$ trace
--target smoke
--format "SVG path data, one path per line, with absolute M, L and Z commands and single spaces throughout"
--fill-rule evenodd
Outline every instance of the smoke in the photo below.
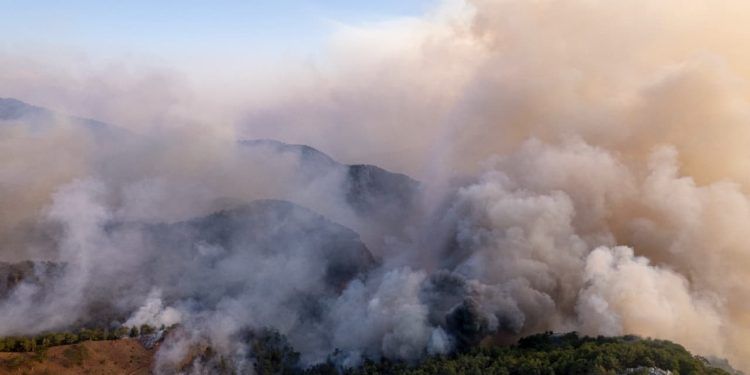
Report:
M 598 248 L 588 256 L 584 278 L 587 285 L 580 296 L 577 308 L 585 332 L 619 335 L 627 332 L 672 338 L 687 343 L 698 352 L 706 352 L 723 348 L 724 343 L 717 339 L 721 334 L 721 319 L 716 309 L 715 300 L 691 293 L 684 277 L 669 270 L 651 266 L 646 258 L 633 256 L 633 250 L 625 247 Z M 691 324 L 691 329 L 683 333 L 675 334 L 686 324 Z
M 164 307 L 160 289 L 154 289 L 149 294 L 144 305 L 139 308 L 123 325 L 130 327 L 139 327 L 145 324 L 153 327 L 170 326 L 177 324 L 181 322 L 181 313 L 177 310 L 171 307 Z
M 152 91 L 153 70 L 123 76 L 88 66 L 92 78 L 35 63 L 20 75 L 17 60 L 2 54 L 0 82 L 12 94 L 123 125 L 124 129 L 94 136 L 75 122 L 56 116 L 41 130 L 28 117 L 0 123 L 0 234 L 3 260 L 44 259 L 61 263 L 61 272 L 37 272 L 47 283 L 20 282 L 0 304 L 1 334 L 30 333 L 97 321 L 181 325 L 158 350 L 157 371 L 203 371 L 210 363 L 188 361 L 209 345 L 242 369 L 252 365 L 252 352 L 244 333 L 270 327 L 286 335 L 306 366 L 331 358 L 342 366 L 354 366 L 366 357 L 413 360 L 490 341 L 506 343 L 532 332 L 577 330 L 590 335 L 636 334 L 674 340 L 699 354 L 725 357 L 744 370 L 750 369 L 749 306 L 750 255 L 746 233 L 750 225 L 750 155 L 749 54 L 741 47 L 746 41 L 750 7 L 746 2 L 656 1 L 474 1 L 448 1 L 423 18 L 343 27 L 332 37 L 328 59 L 312 69 L 288 73 L 294 84 L 250 96 L 240 111 L 233 96 L 224 111 L 200 105 L 200 93 L 165 71 Z M 369 163 L 414 176 L 421 184 L 370 167 L 352 168 L 339 162 Z M 315 146 L 329 154 L 267 141 L 238 143 L 245 139 L 270 138 Z

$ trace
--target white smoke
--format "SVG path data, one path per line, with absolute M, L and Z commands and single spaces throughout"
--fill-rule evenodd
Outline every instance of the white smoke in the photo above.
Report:
M 156 328 L 163 327 L 168 327 L 180 323 L 182 319 L 180 311 L 172 307 L 165 307 L 162 298 L 160 289 L 154 289 L 149 294 L 145 302 L 129 319 L 125 321 L 124 326 L 129 327 L 139 327 L 143 325 L 149 325 Z

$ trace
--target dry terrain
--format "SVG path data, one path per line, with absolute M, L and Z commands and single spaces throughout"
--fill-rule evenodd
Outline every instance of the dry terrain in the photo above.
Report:
M 43 374 L 150 374 L 154 350 L 146 350 L 137 340 L 129 339 L 121 339 L 112 341 L 90 341 L 77 344 L 52 347 L 41 353 L 0 353 L 0 374 L 26 374 L 30 375 Z

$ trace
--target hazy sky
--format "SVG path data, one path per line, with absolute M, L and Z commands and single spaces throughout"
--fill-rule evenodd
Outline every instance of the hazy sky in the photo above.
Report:
M 82 54 L 88 58 L 103 59 L 133 57 L 179 65 L 186 70 L 191 70 L 197 64 L 214 61 L 241 60 L 272 60 L 291 56 L 300 57 L 315 56 L 337 24 L 363 24 L 401 17 L 419 16 L 429 9 L 434 0 L 388 0 L 373 2 L 337 0 L 219 0 L 215 1 L 199 0 L 65 1 L 22 1 L 0 0 L 0 48 L 12 53 L 46 53 L 57 50 Z

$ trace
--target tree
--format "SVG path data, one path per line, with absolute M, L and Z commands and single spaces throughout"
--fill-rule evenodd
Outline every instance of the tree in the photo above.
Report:
M 155 329 L 151 326 L 147 324 L 143 324 L 142 326 L 141 324 L 140 331 L 141 335 L 146 335 L 153 334 L 155 331 Z

